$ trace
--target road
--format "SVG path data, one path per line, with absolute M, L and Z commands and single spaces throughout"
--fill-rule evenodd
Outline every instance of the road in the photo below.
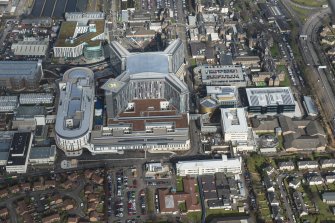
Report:
M 291 222 L 295 222 L 295 220 L 293 218 L 293 213 L 290 205 L 288 199 L 288 195 L 286 191 L 286 189 L 283 185 L 283 180 L 284 176 L 283 175 L 279 175 L 277 179 L 277 183 L 281 194 L 282 199 L 284 202 L 285 207 L 286 211 L 286 215 L 288 218 L 290 223 Z
M 331 86 L 327 77 L 327 73 L 322 69 L 318 69 L 317 66 L 321 64 L 318 55 L 316 51 L 316 47 L 321 47 L 313 44 L 317 41 L 318 30 L 322 25 L 322 18 L 326 16 L 330 13 L 330 9 L 325 9 L 316 13 L 309 17 L 309 18 L 304 25 L 301 30 L 301 35 L 307 35 L 307 40 L 299 39 L 299 43 L 302 53 L 303 58 L 305 62 L 309 67 L 313 75 L 310 75 L 310 82 L 315 89 L 317 89 L 315 92 L 318 97 L 323 110 L 325 114 L 325 117 L 328 122 L 333 120 L 335 109 L 335 99 L 333 90 Z

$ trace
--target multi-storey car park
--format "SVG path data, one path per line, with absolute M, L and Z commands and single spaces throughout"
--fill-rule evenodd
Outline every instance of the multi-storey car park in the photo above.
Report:
M 55 137 L 57 146 L 65 152 L 69 156 L 74 156 L 82 154 L 82 148 L 86 148 L 90 149 L 89 137 L 92 128 L 94 103 L 94 74 L 89 68 L 72 68 L 64 73 L 63 80 L 59 83 L 60 93 L 55 129 L 56 133 Z

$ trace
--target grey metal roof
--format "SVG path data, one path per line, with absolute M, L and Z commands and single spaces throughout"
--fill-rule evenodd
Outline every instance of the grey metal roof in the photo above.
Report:
M 54 146 L 50 146 L 52 147 L 32 147 L 30 152 L 30 156 L 29 159 L 35 159 L 48 158 L 54 156 L 55 156 L 56 152 L 56 147 Z
M 307 111 L 310 114 L 318 114 L 318 111 L 314 102 L 311 97 L 307 96 L 304 96 L 304 100 Z
M 39 68 L 38 63 L 38 61 L 0 61 L 0 77 L 10 77 L 15 75 L 16 76 L 33 76 L 37 73 Z
M 325 200 L 331 201 L 335 201 L 335 192 L 325 192 L 322 194 L 322 198 Z
M 141 73 L 146 72 L 165 73 L 169 73 L 168 67 L 169 69 L 168 56 L 165 54 L 160 53 L 162 52 L 154 52 L 152 53 L 146 53 L 134 54 L 128 57 L 127 60 L 127 70 L 129 74 Z
M 55 128 L 57 135 L 58 135 L 64 138 L 74 138 L 79 137 L 85 134 L 90 130 L 91 126 L 91 122 L 92 114 L 94 106 L 94 92 L 93 73 L 90 69 L 86 68 L 73 68 L 65 72 L 63 76 L 63 83 L 64 85 L 62 89 L 60 89 L 60 97 L 57 115 Z M 73 128 L 67 127 L 65 120 L 72 119 L 73 121 Z

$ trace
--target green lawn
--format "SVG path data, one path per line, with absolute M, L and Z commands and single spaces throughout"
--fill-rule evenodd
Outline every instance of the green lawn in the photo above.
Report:
M 315 7 L 320 7 L 324 4 L 327 4 L 327 1 L 325 0 L 291 0 L 294 2 L 301 5 Z
M 270 50 L 272 57 L 276 58 L 277 57 L 280 55 L 279 48 L 277 44 L 275 42 L 272 47 L 271 46 Z
M 103 209 L 104 205 L 102 204 L 98 204 L 96 210 L 97 212 L 102 213 L 103 211 Z
M 178 176 L 176 180 L 176 185 L 177 183 L 176 187 L 176 191 L 178 192 L 182 192 L 183 190 L 183 184 L 182 177 L 180 176 Z
M 306 9 L 299 7 L 296 6 L 292 4 L 290 4 L 290 6 L 292 9 L 293 10 L 297 13 L 298 17 L 303 21 L 307 18 L 309 17 L 312 12 L 311 10 Z
M 265 166 L 268 161 L 267 157 L 260 155 L 256 153 L 252 153 L 247 159 L 247 165 L 251 173 L 259 173 Z
M 313 199 L 316 203 L 320 213 L 317 215 L 310 215 L 302 217 L 302 219 L 310 220 L 312 222 L 322 222 L 331 220 L 334 221 L 335 219 L 335 217 L 330 210 L 329 206 L 322 201 L 320 197 L 323 192 L 323 186 L 312 186 L 304 185 L 304 189 L 309 200 L 313 201 Z
M 148 207 L 148 213 L 150 214 L 154 213 L 154 190 L 149 188 L 147 188 L 146 193 L 146 199 Z
M 289 77 L 288 71 L 286 66 L 284 65 L 277 65 L 276 69 L 278 73 L 283 72 L 285 72 L 285 77 L 284 81 L 281 81 L 280 84 L 281 87 L 286 87 L 291 85 L 291 83 Z
M 257 82 L 256 85 L 258 87 L 265 87 L 268 85 L 264 82 Z
M 183 202 L 178 205 L 178 206 L 181 212 L 186 212 L 187 211 L 186 207 L 186 203 L 184 202 Z
M 277 148 L 279 149 L 284 148 L 283 145 L 283 136 L 282 135 L 278 135 L 277 139 L 278 137 L 278 144 Z
M 197 222 L 201 222 L 201 215 L 202 215 L 201 211 L 197 212 L 191 212 L 187 213 L 187 218 L 190 220 L 192 220 L 192 222 L 197 223 Z

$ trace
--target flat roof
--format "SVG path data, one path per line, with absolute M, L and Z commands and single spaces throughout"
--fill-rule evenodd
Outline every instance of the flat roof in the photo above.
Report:
M 248 132 L 249 128 L 247 123 L 246 114 L 244 108 L 222 108 L 221 111 L 221 116 L 223 128 L 224 133 L 235 133 Z
M 237 87 L 233 86 L 206 86 L 207 95 L 215 95 L 215 99 L 216 98 L 219 100 L 223 98 L 225 98 L 236 99 L 238 92 Z
M 176 164 L 177 170 L 180 169 L 198 169 L 199 167 L 206 168 L 231 168 L 235 167 L 237 168 L 241 168 L 241 159 L 237 157 L 238 158 L 230 158 L 228 159 L 226 155 L 222 155 L 222 159 L 214 159 L 200 160 L 180 161 Z
M 76 37 L 75 34 L 76 27 L 78 26 L 78 22 L 74 21 L 68 21 L 62 22 L 62 23 L 57 40 L 55 44 L 55 47 L 74 47 L 84 43 L 86 43 L 91 46 L 101 45 L 100 44 L 100 40 L 93 40 L 95 37 L 103 33 L 104 33 L 105 21 L 103 20 L 90 20 L 89 23 L 91 24 L 95 24 L 96 28 L 96 32 L 88 32 L 80 35 Z M 73 43 L 72 43 L 67 39 L 72 38 L 73 38 Z
M 201 66 L 201 72 L 202 80 L 221 79 L 241 80 L 245 81 L 245 73 L 244 73 L 241 65 L 205 65 Z
M 29 159 L 40 159 L 47 158 L 55 156 L 56 152 L 56 147 L 54 146 L 50 146 L 52 147 L 32 147 L 30 153 Z
M 20 41 L 17 43 L 13 43 L 11 47 L 11 48 L 14 52 L 15 55 L 38 55 L 42 56 L 46 54 L 49 45 L 49 41 Z
M 20 165 L 24 165 L 26 162 L 26 160 L 29 148 L 31 146 L 32 134 L 31 132 L 22 132 L 18 133 L 14 133 L 9 152 L 7 166 Z
M 46 115 L 46 110 L 44 106 L 28 106 L 24 105 L 23 107 L 22 105 L 17 108 L 17 112 L 15 116 L 18 118 L 31 118 L 38 115 Z
M 59 102 L 55 128 L 57 134 L 63 138 L 74 138 L 79 137 L 85 134 L 89 131 L 91 126 L 94 106 L 94 97 L 95 93 L 94 88 L 94 74 L 91 69 L 85 68 L 72 68 L 64 73 L 62 82 L 60 84 L 60 98 Z
M 249 104 L 249 106 L 262 106 L 262 107 L 274 105 L 295 105 L 295 103 L 293 95 L 290 88 L 288 87 L 271 87 L 267 88 L 247 88 L 246 91 L 247 96 Z
M 160 108 L 160 102 L 167 101 L 164 99 L 137 99 L 132 101 L 134 104 L 134 110 L 130 112 L 124 111 L 120 113 L 116 119 L 110 119 L 108 122 L 109 125 L 122 123 L 123 124 L 132 124 L 133 130 L 138 131 L 144 131 L 146 126 L 147 125 L 153 123 L 171 122 L 175 123 L 175 128 L 188 128 L 187 115 L 184 113 L 180 114 L 173 106 L 169 105 L 170 109 L 162 110 Z
M 314 102 L 311 97 L 307 96 L 304 96 L 305 107 L 306 107 L 308 113 L 311 114 L 316 114 L 314 115 L 318 114 L 318 111 L 316 106 Z
M 38 70 L 41 69 L 41 65 L 40 61 L 0 61 L 0 78 L 5 77 L 19 76 L 20 77 L 24 76 L 28 77 L 33 76 L 40 71 Z

